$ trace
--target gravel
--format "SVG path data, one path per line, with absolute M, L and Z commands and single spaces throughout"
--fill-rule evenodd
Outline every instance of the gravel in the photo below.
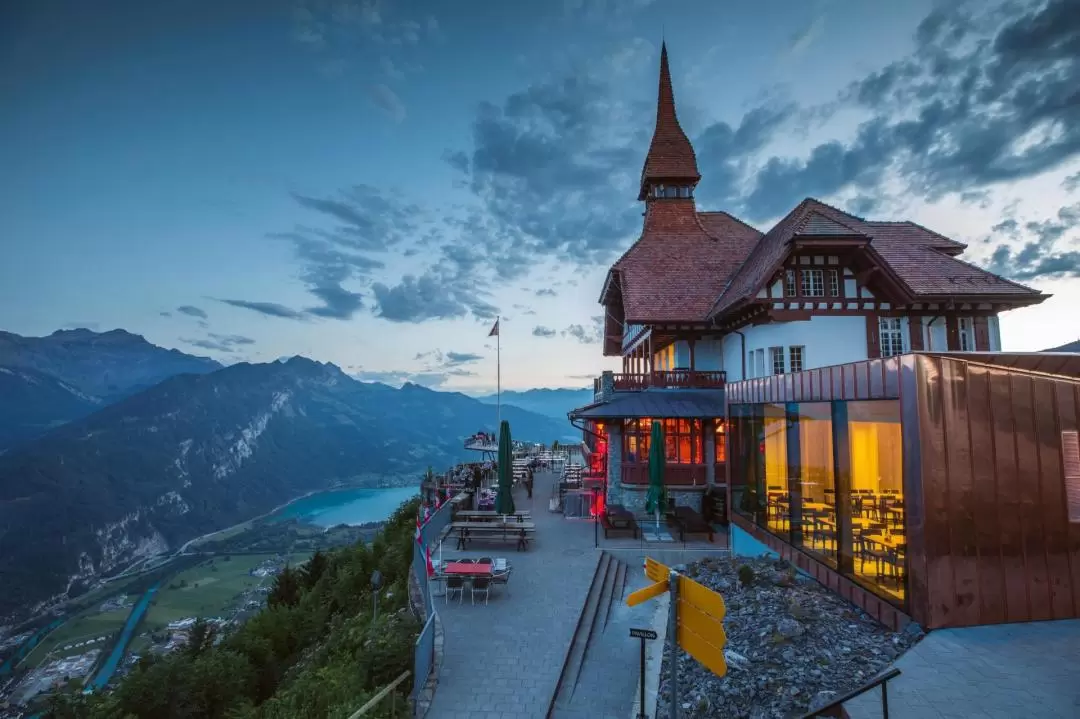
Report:
M 797 574 L 792 564 L 773 558 L 720 558 L 702 560 L 679 570 L 722 595 L 728 608 L 725 620 L 727 676 L 720 678 L 680 650 L 678 662 L 680 717 L 712 717 L 762 719 L 799 717 L 868 682 L 923 636 L 915 624 L 901 633 L 893 632 L 808 577 Z M 659 717 L 667 717 L 670 704 L 670 665 L 666 652 L 661 673 Z M 739 578 L 743 565 L 753 569 L 753 581 L 744 587 Z

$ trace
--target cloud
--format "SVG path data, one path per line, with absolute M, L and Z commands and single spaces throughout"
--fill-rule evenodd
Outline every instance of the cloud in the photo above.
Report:
M 616 99 L 607 83 L 584 72 L 568 77 L 548 80 L 509 96 L 499 105 L 483 102 L 473 123 L 473 150 L 447 153 L 447 162 L 458 171 L 489 219 L 496 248 L 526 261 L 537 256 L 569 255 L 583 263 L 602 262 L 610 258 L 640 226 L 640 211 L 635 205 L 635 180 L 641 169 L 643 137 L 634 134 L 625 120 L 634 113 L 628 105 Z
M 804 28 L 792 36 L 788 50 L 789 56 L 794 57 L 800 55 L 808 49 L 820 35 L 824 27 L 825 15 L 818 15 Z
M 542 288 L 536 290 L 534 294 L 537 296 L 550 296 L 554 297 L 557 293 L 553 289 L 547 288 Z
M 376 83 L 370 87 L 370 95 L 374 104 L 397 123 L 401 123 L 406 117 L 406 109 L 403 103 L 397 94 L 389 87 L 382 83 Z
M 431 267 L 421 275 L 405 275 L 398 284 L 392 286 L 379 282 L 373 283 L 372 288 L 376 303 L 376 315 L 393 322 L 421 322 L 429 320 L 459 318 L 470 314 L 479 319 L 490 319 L 496 316 L 499 310 L 484 299 L 488 293 L 480 287 L 478 282 L 450 268 Z
M 601 342 L 603 335 L 603 316 L 593 316 L 591 319 L 591 325 L 587 327 L 580 324 L 572 324 L 562 331 L 562 336 L 567 337 L 572 337 L 582 344 L 595 344 Z
M 469 353 L 447 352 L 445 356 L 446 365 L 452 366 L 477 362 L 483 358 L 482 356 L 474 353 Z
M 992 272 L 1021 281 L 1047 277 L 1054 278 L 1080 278 L 1080 202 L 1059 209 L 1055 216 L 1049 220 L 1020 222 L 1013 218 L 1008 218 L 991 228 L 995 234 L 1004 236 L 1014 241 L 1025 240 L 1018 250 L 1014 244 L 999 243 L 994 250 L 987 267 Z
M 555 330 L 544 326 L 535 326 L 532 331 L 532 335 L 536 337 L 551 338 L 557 334 Z
M 235 299 L 218 299 L 217 301 L 236 307 L 247 309 L 270 317 L 292 319 L 297 320 L 306 318 L 305 314 L 280 304 L 272 302 L 251 301 Z
M 834 195 L 857 186 L 866 197 L 879 196 L 888 180 L 899 181 L 910 196 L 933 202 L 949 193 L 970 191 L 1031 177 L 1059 166 L 1080 153 L 1080 22 L 1074 0 L 1051 0 L 1040 4 L 1010 2 L 941 4 L 922 21 L 915 34 L 916 47 L 912 54 L 852 84 L 842 98 L 845 105 L 870 113 L 850 142 L 829 141 L 814 147 L 805 159 L 772 158 L 756 171 L 753 186 L 743 204 L 751 219 L 774 217 L 789 210 L 797 197 Z
M 466 368 L 466 366 L 482 360 L 483 356 L 473 353 L 454 352 L 450 351 L 446 352 L 436 349 L 419 353 L 414 358 L 414 362 L 418 362 L 420 366 L 417 370 L 364 371 L 359 366 L 354 376 L 361 380 L 382 382 L 390 384 L 400 384 L 407 381 L 430 387 L 441 387 L 454 377 L 475 377 L 477 373 Z
M 209 333 L 206 338 L 196 339 L 189 339 L 181 338 L 181 341 L 194 346 L 209 350 L 230 354 L 234 353 L 238 347 L 249 346 L 255 344 L 255 340 L 241 335 L 222 335 L 213 333 Z
M 1078 189 L 1080 189 L 1080 172 L 1078 172 L 1065 178 L 1061 185 L 1066 192 L 1074 192 Z
M 159 315 L 163 317 L 171 317 L 172 313 L 168 311 L 162 311 L 158 313 L 160 314 Z
M 207 313 L 203 310 L 197 307 L 189 305 L 185 305 L 176 308 L 176 311 L 185 315 L 202 319 L 208 319 Z

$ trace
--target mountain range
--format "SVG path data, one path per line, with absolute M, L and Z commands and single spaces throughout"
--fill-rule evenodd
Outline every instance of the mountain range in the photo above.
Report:
M 223 368 L 211 361 L 155 347 L 136 335 L 112 332 L 101 335 L 83 330 L 34 339 L 5 334 L 0 372 L 4 427 L 9 438 L 37 427 L 43 434 L 11 444 L 0 459 L 0 617 L 70 595 L 144 557 L 174 549 L 188 539 L 260 515 L 302 494 L 336 486 L 385 486 L 413 482 L 428 465 L 439 469 L 467 458 L 462 439 L 479 430 L 494 431 L 492 407 L 459 393 L 438 392 L 411 383 L 399 388 L 355 380 L 335 366 L 300 357 L 264 364 L 238 364 Z M 566 422 L 511 406 L 502 407 L 517 439 L 547 442 L 575 437 L 574 429 Z
M 533 412 L 566 421 L 569 411 L 593 403 L 593 390 L 589 388 L 576 389 L 566 388 L 552 389 L 540 388 L 521 391 L 502 391 L 501 396 L 501 404 L 515 406 Z M 486 404 L 495 405 L 499 400 L 498 395 L 484 395 L 475 398 Z

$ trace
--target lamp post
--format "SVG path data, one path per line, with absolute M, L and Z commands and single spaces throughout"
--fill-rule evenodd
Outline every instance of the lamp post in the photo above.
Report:
M 373 572 L 371 576 L 371 585 L 373 592 L 373 621 L 377 619 L 378 613 L 378 594 L 382 584 L 382 575 L 380 571 L 376 569 Z
M 599 502 L 599 487 L 592 487 L 592 510 L 594 521 L 594 548 L 598 548 L 598 526 L 600 521 Z

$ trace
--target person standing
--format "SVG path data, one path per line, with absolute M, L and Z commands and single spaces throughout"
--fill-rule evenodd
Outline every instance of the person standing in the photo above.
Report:
M 527 497 L 531 500 L 533 493 L 534 470 L 530 467 L 527 471 L 525 482 L 525 486 L 527 491 Z

